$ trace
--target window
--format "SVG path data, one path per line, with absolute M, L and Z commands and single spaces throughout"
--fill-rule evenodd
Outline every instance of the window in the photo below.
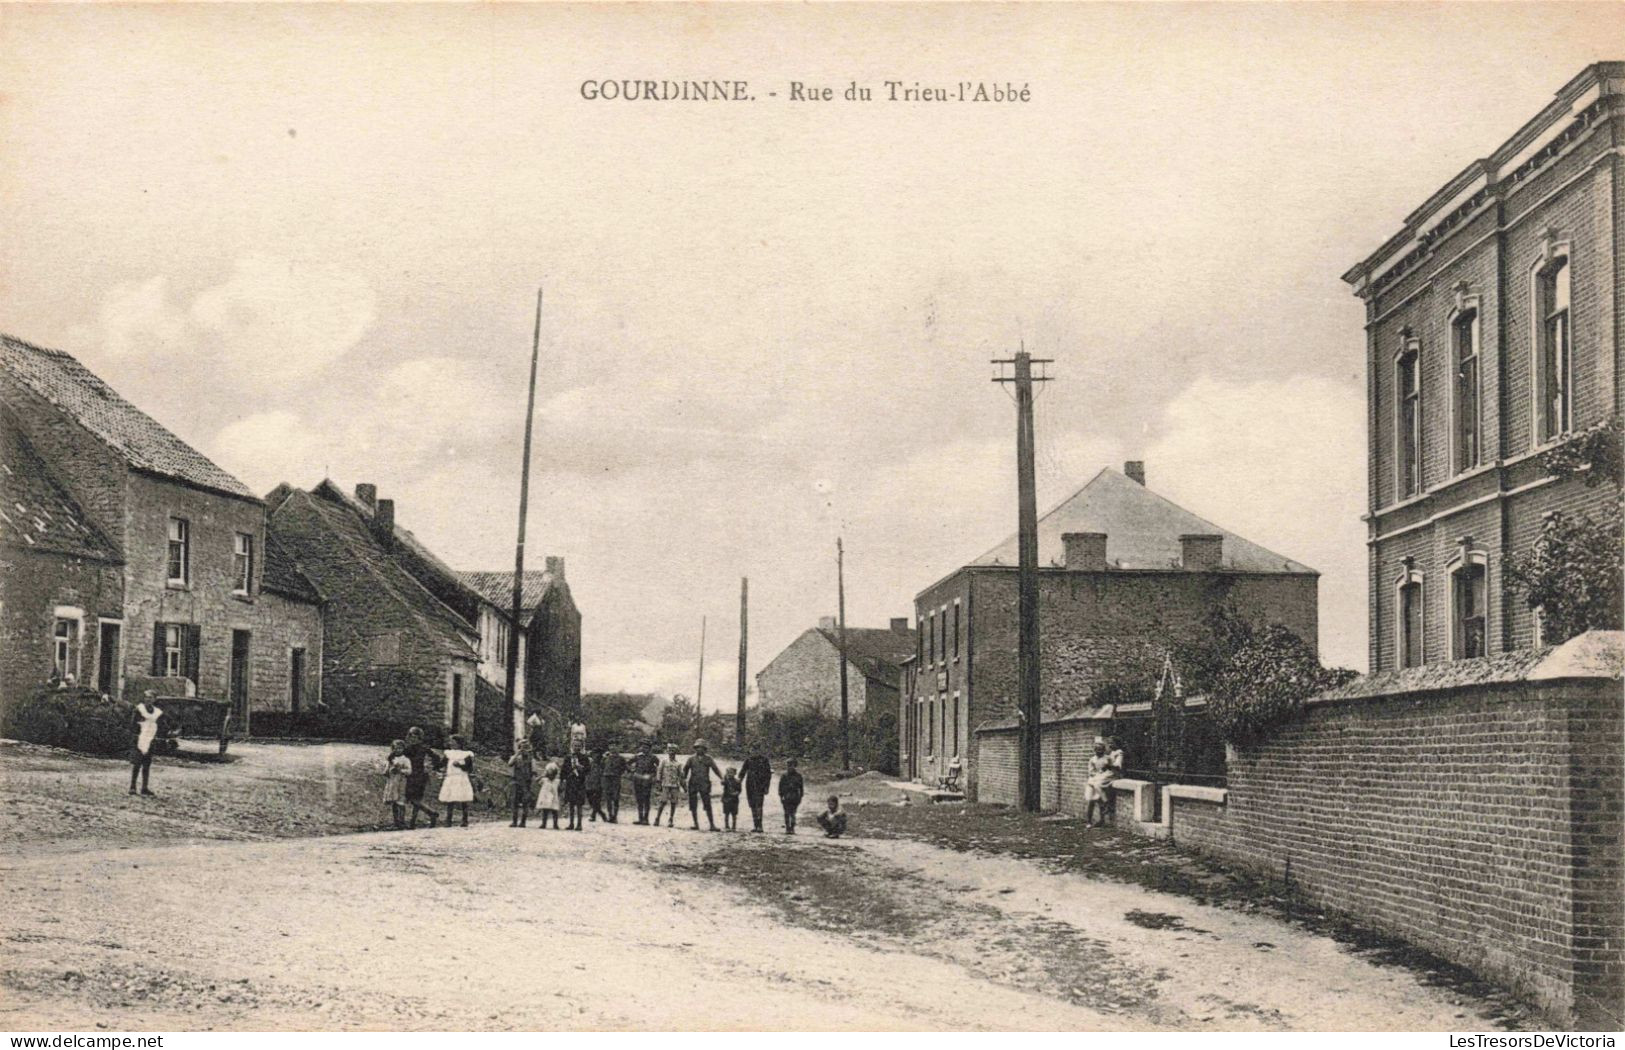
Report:
M 1413 571 L 1407 558 L 1407 564 L 1397 583 L 1398 665 L 1403 668 L 1422 666 L 1425 662 L 1424 607 L 1423 579 L 1420 573 Z
M 939 622 L 941 633 L 940 647 L 938 651 L 940 662 L 946 663 L 948 656 L 948 605 L 941 606 Z
M 165 677 L 181 677 L 183 673 L 184 636 L 183 625 L 175 624 L 161 625 L 163 632 L 163 656 L 161 675 Z
M 1420 492 L 1421 472 L 1421 402 L 1419 348 L 1412 342 L 1396 361 L 1397 416 L 1396 423 L 1396 458 L 1398 498 L 1404 498 Z
M 929 642 L 929 662 L 934 664 L 937 659 L 936 630 L 936 613 L 933 611 L 928 618 Z
M 1482 554 L 1468 554 L 1462 564 L 1453 574 L 1453 588 L 1455 655 L 1459 660 L 1484 656 L 1487 650 L 1486 626 L 1487 614 L 1486 568 Z
M 954 660 L 958 660 L 960 653 L 960 638 L 961 630 L 960 611 L 961 607 L 960 600 L 955 600 L 953 607 L 953 643 L 952 648 Z
M 186 519 L 172 518 L 169 520 L 167 580 L 169 585 L 185 587 L 188 583 L 190 562 L 189 553 L 189 523 Z
M 79 674 L 80 644 L 80 621 L 70 618 L 60 617 L 55 620 L 53 636 L 53 667 L 57 678 L 65 678 L 71 674 L 77 681 Z
M 1453 355 L 1455 363 L 1454 420 L 1455 470 L 1460 472 L 1472 469 L 1479 464 L 1481 456 L 1481 409 L 1478 314 L 1476 308 L 1458 314 L 1452 322 Z
M 509 643 L 509 626 L 505 621 L 500 620 L 496 621 L 495 641 L 495 663 L 500 667 L 507 667 Z
M 254 567 L 254 538 L 251 534 L 237 533 L 234 539 L 234 563 L 236 584 L 233 592 L 245 596 L 251 593 Z
M 1536 369 L 1537 395 L 1537 433 L 1540 441 L 1549 441 L 1570 431 L 1572 427 L 1572 393 L 1573 375 L 1570 306 L 1570 266 L 1568 256 L 1557 258 L 1538 274 L 1538 340 Z

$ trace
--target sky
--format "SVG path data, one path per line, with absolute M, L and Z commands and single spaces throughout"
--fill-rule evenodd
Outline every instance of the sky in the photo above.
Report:
M 1036 411 L 1040 511 L 1127 458 L 1146 460 L 1149 487 L 1216 523 L 1321 571 L 1321 652 L 1327 663 L 1365 668 L 1364 313 L 1340 275 L 1397 231 L 1405 215 L 1469 162 L 1494 150 L 1588 62 L 1619 57 L 1620 5 L 550 6 L 472 6 L 0 6 L 0 331 L 66 351 L 250 486 L 376 483 L 402 522 L 456 568 L 511 567 L 535 289 L 545 287 L 528 553 L 561 555 L 583 619 L 583 688 L 694 693 L 701 618 L 709 619 L 705 708 L 733 703 L 740 578 L 750 578 L 750 674 L 836 605 L 835 537 L 844 536 L 848 624 L 874 627 L 913 611 L 914 594 L 1014 531 L 1014 411 L 987 362 L 1022 347 L 1056 361 Z M 751 100 L 719 103 L 586 100 L 585 79 L 743 79 Z M 1030 88 L 1029 102 L 927 104 L 885 101 L 887 80 L 928 85 L 982 82 Z M 790 101 L 791 81 L 835 89 L 831 102 Z M 840 98 L 853 82 L 874 90 L 869 103 Z

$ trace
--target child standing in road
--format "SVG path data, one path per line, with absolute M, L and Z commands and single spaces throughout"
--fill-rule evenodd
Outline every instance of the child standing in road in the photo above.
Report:
M 780 776 L 778 789 L 784 814 L 785 830 L 787 834 L 796 834 L 796 813 L 804 794 L 804 780 L 797 767 L 797 760 L 791 758 L 787 763 L 786 771 Z
M 737 831 L 740 795 L 743 789 L 736 768 L 731 766 L 726 769 L 722 782 L 722 808 L 725 830 Z
M 444 752 L 444 760 L 447 766 L 438 799 L 447 805 L 446 822 L 448 827 L 457 808 L 461 806 L 462 814 L 461 827 L 468 827 L 469 805 L 474 796 L 473 784 L 470 775 L 474 767 L 474 754 L 467 750 L 464 739 L 458 735 L 452 735 L 449 741 L 451 746 Z
M 513 756 L 507 761 L 511 771 L 511 806 L 512 816 L 510 827 L 526 827 L 535 769 L 532 746 L 528 739 L 520 741 Z
M 559 777 L 560 769 L 557 763 L 548 762 L 538 787 L 536 798 L 536 808 L 540 815 L 539 827 L 546 829 L 550 817 L 554 831 L 559 829 L 558 823 L 560 804 Z
M 406 778 L 411 771 L 411 762 L 405 755 L 405 740 L 397 739 L 392 742 L 390 753 L 386 761 L 385 782 L 383 801 L 390 806 L 395 828 L 405 829 Z

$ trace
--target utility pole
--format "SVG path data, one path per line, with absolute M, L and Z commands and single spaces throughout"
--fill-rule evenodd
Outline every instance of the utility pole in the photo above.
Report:
M 1033 376 L 1033 364 L 1048 365 L 1053 359 L 1034 359 L 1022 348 L 1013 359 L 993 360 L 999 371 L 993 382 L 1014 384 L 1017 409 L 1018 550 L 1018 702 L 1020 729 L 1019 784 L 1021 806 L 1027 812 L 1038 812 L 1041 807 L 1041 725 L 1037 559 L 1037 523 L 1034 466 L 1033 382 L 1049 381 L 1048 375 Z M 1012 365 L 1012 374 L 1004 374 L 1004 365 Z
M 695 703 L 695 712 L 697 717 L 701 710 L 700 705 L 703 698 L 703 688 L 706 640 L 706 618 L 702 615 L 702 629 L 700 643 L 699 670 Z
M 520 643 L 525 542 L 534 412 L 539 351 L 539 334 L 543 300 L 543 289 L 538 287 L 523 447 L 515 565 L 513 581 L 510 630 L 509 634 L 505 686 L 506 696 L 512 715 L 514 738 L 516 745 L 525 735 L 524 699 L 516 695 Z
M 838 622 L 840 669 L 840 704 L 842 767 L 843 771 L 850 771 L 848 670 L 846 625 L 844 607 L 844 553 L 842 539 L 838 535 L 837 542 Z
M 737 683 L 737 695 L 735 733 L 735 747 L 742 746 L 745 738 L 746 722 L 748 612 L 748 578 L 741 579 L 740 632 Z

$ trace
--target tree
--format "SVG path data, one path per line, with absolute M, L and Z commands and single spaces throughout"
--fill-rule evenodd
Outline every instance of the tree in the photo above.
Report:
M 651 697 L 646 695 L 619 692 L 584 694 L 582 698 L 582 721 L 588 727 L 588 747 L 611 746 L 623 746 L 626 740 L 637 733 L 641 716 Z
M 699 713 L 693 700 L 682 694 L 676 694 L 666 709 L 659 728 L 661 737 L 667 741 L 686 741 L 692 736 L 698 722 Z
M 1227 741 L 1242 747 L 1261 742 L 1283 724 L 1297 717 L 1308 697 L 1354 678 L 1352 670 L 1323 668 L 1311 647 L 1286 627 L 1273 624 L 1252 633 L 1216 675 L 1209 691 L 1208 713 Z
M 1621 491 L 1625 486 L 1625 461 L 1621 452 L 1621 422 L 1618 414 L 1571 437 L 1543 457 L 1543 467 L 1559 480 L 1580 479 L 1587 488 L 1606 486 L 1612 497 L 1604 502 L 1596 516 L 1549 511 L 1532 548 L 1510 560 L 1506 572 L 1510 585 L 1523 592 L 1529 608 L 1541 610 L 1543 640 L 1554 645 L 1592 629 L 1620 629 L 1625 623 L 1625 597 L 1622 593 L 1622 579 L 1625 575 L 1625 525 L 1621 511 Z

